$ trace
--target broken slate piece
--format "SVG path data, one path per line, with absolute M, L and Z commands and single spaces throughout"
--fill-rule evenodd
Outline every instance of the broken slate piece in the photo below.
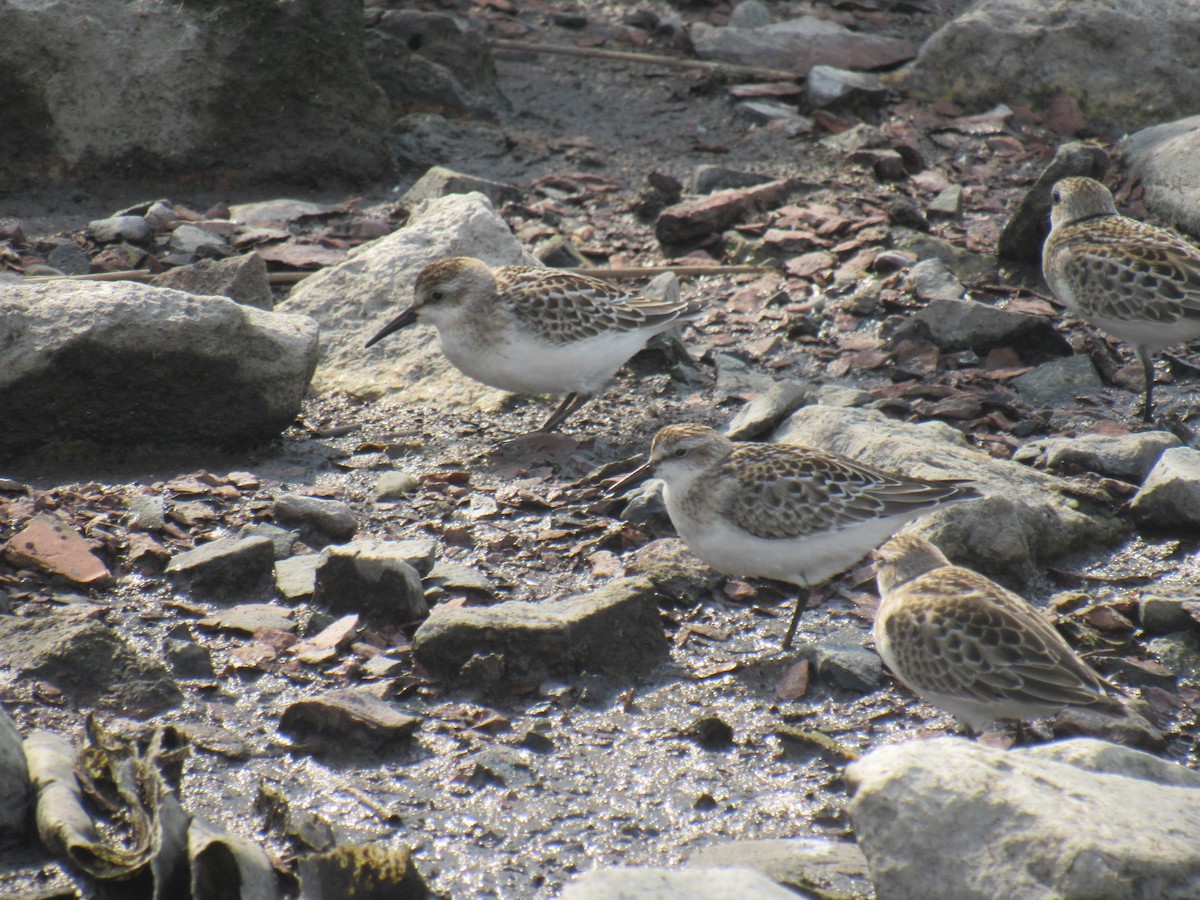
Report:
M 317 697 L 296 702 L 287 707 L 280 720 L 279 729 L 306 748 L 318 752 L 327 752 L 350 747 L 369 752 L 377 752 L 409 740 L 420 719 L 402 712 L 396 706 L 361 690 L 343 689 L 325 692 Z
M 84 537 L 72 526 L 54 514 L 45 512 L 35 515 L 24 528 L 10 539 L 4 550 L 4 557 L 16 567 L 30 566 L 63 577 L 79 585 L 105 585 L 112 579 L 106 565 L 94 554 L 95 542 Z
M 293 602 L 301 602 L 310 600 L 315 589 L 316 567 L 321 558 L 318 554 L 304 554 L 277 561 L 275 568 L 276 588 L 284 597 Z
M 1049 438 L 1028 443 L 1018 449 L 1012 457 L 1014 461 L 1044 466 L 1052 470 L 1078 468 L 1140 484 L 1146 477 L 1167 449 L 1180 446 L 1180 440 L 1171 432 L 1157 431 L 1117 435 L 1090 434 L 1073 437 Z
M 336 614 L 360 613 L 375 621 L 407 626 L 423 619 L 429 614 L 419 573 L 409 562 L 408 555 L 412 542 L 365 540 L 327 548 L 321 552 L 317 567 L 313 603 Z
M 589 594 L 535 603 L 510 601 L 483 608 L 437 608 L 415 634 L 413 652 L 417 661 L 429 671 L 448 677 L 465 676 L 464 667 L 476 657 L 490 657 L 500 671 L 496 673 L 512 684 L 539 684 L 549 678 L 570 678 L 585 670 L 626 677 L 645 671 L 665 657 L 668 644 L 659 618 L 654 584 L 645 578 L 626 578 L 607 584 Z M 467 671 L 484 671 L 475 665 Z
M 274 545 L 270 539 L 261 536 L 241 539 L 221 538 L 177 555 L 168 563 L 165 572 L 179 588 L 189 591 L 198 599 L 225 603 L 270 598 L 274 592 Z
M 240 632 L 251 635 L 262 629 L 274 631 L 289 632 L 296 630 L 296 623 L 292 620 L 293 610 L 268 604 L 242 604 L 223 611 L 212 617 L 201 620 L 197 623 L 201 627 Z
M 789 379 L 773 383 L 768 390 L 760 394 L 741 408 L 726 428 L 725 434 L 733 440 L 749 440 L 757 438 L 772 430 L 787 416 L 800 407 L 811 401 L 811 385 L 806 382 Z

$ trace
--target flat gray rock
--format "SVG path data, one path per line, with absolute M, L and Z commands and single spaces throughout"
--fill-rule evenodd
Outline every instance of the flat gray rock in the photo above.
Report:
M 285 494 L 276 498 L 272 507 L 273 517 L 282 524 L 296 528 L 303 540 L 311 546 L 320 547 L 330 543 L 338 543 L 350 540 L 358 530 L 358 521 L 353 509 L 346 503 L 335 499 L 311 497 L 298 494 Z
M 26 836 L 27 819 L 31 798 L 29 775 L 23 747 L 23 738 L 6 710 L 0 709 L 0 834 L 7 838 Z
M 1077 740 L 1030 749 L 1000 751 L 957 738 L 939 738 L 883 747 L 847 767 L 846 779 L 853 796 L 849 807 L 859 845 L 867 857 L 879 896 L 898 900 L 923 900 L 936 895 L 962 900 L 991 900 L 1000 888 L 1004 896 L 1027 898 L 1110 898 L 1114 900 L 1182 900 L 1200 895 L 1200 774 L 1147 754 L 1099 741 Z
M 481 680 L 502 679 L 509 684 L 538 684 L 549 678 L 573 678 L 584 670 L 629 678 L 658 664 L 667 655 L 667 640 L 659 619 L 655 586 L 646 578 L 625 578 L 605 585 L 588 594 L 534 603 L 511 601 L 484 607 L 438 608 L 415 633 L 413 653 L 420 665 L 441 676 Z
M 165 573 L 177 587 L 186 590 L 198 599 L 227 603 L 247 602 L 268 599 L 273 595 L 275 558 L 274 544 L 266 537 L 258 536 L 238 539 L 221 538 L 174 556 L 167 565 Z

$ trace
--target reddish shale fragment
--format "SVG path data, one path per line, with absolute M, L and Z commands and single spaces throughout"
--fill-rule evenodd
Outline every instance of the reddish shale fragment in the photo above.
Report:
M 96 543 L 82 536 L 75 528 L 51 513 L 39 513 L 24 528 L 10 539 L 4 550 L 5 558 L 15 566 L 29 566 L 62 576 L 79 585 L 105 585 L 112 579 L 108 568 L 93 552 Z

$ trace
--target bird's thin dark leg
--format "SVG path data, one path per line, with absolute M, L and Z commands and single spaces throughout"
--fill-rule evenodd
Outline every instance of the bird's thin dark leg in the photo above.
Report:
M 1139 346 L 1136 351 L 1143 367 L 1145 382 L 1144 407 L 1142 419 L 1146 423 L 1151 423 L 1153 419 L 1152 394 L 1154 383 L 1154 365 L 1153 354 L 1145 348 Z
M 803 612 L 806 607 L 811 596 L 811 589 L 802 589 L 797 597 L 794 612 L 782 643 L 782 650 L 789 650 Z
M 591 398 L 590 394 L 569 393 L 564 399 L 558 408 L 538 431 L 548 433 L 555 431 L 567 418 L 585 405 Z

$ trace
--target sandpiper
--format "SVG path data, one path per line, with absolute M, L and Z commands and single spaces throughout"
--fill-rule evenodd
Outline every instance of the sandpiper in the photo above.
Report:
M 1024 599 L 971 569 L 952 565 L 939 548 L 913 533 L 899 533 L 876 551 L 877 583 L 882 601 L 872 628 L 878 652 L 896 677 L 920 697 L 952 714 L 970 729 L 979 733 L 997 719 L 1031 719 L 1053 714 L 1066 707 L 1081 707 L 1124 716 L 1125 706 L 1110 693 L 1110 686 L 1074 653 L 1062 636 Z
M 1052 190 L 1051 229 L 1043 245 L 1043 276 L 1058 299 L 1071 311 L 1121 341 L 1133 345 L 1144 370 L 1145 383 L 1143 420 L 1152 422 L 1153 355 L 1166 347 L 1200 338 L 1200 250 L 1168 231 L 1118 214 L 1111 192 L 1102 184 L 1085 176 L 1061 179 Z
M 552 432 L 590 399 L 651 337 L 672 327 L 675 323 L 693 321 L 702 314 L 699 302 L 672 301 L 644 298 L 603 280 L 548 268 L 504 266 L 493 269 L 477 258 L 455 257 L 441 259 L 427 266 L 416 279 L 413 304 L 367 342 L 367 348 L 396 331 L 419 321 L 436 326 L 443 354 L 459 370 L 483 384 L 518 393 L 567 395 L 540 430 Z
M 931 481 L 892 475 L 838 455 L 796 445 L 735 443 L 711 428 L 682 423 L 662 428 L 653 440 L 648 461 L 613 487 L 614 493 L 653 472 L 664 481 L 664 498 L 670 519 L 691 553 L 724 574 L 773 578 L 802 588 L 782 645 L 786 650 L 790 645 L 811 590 L 861 559 L 866 553 L 918 515 L 980 494 L 961 480 Z

